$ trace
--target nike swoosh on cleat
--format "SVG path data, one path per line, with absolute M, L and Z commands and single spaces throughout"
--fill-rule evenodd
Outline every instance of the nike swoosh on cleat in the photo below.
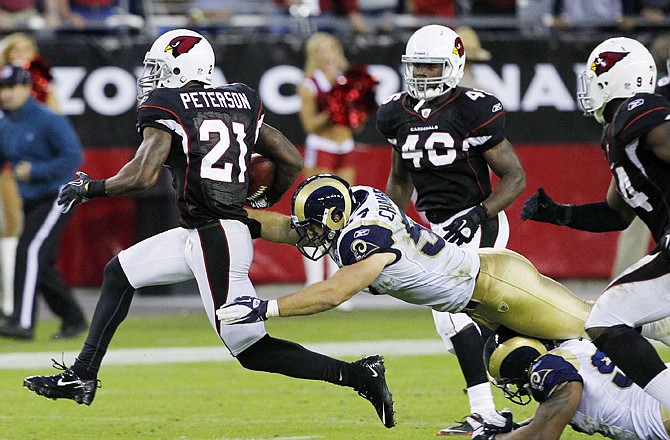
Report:
M 58 378 L 57 385 L 60 386 L 65 386 L 69 385 L 76 384 L 80 381 L 77 380 L 73 381 L 63 381 L 63 380 L 61 377 L 59 380 Z

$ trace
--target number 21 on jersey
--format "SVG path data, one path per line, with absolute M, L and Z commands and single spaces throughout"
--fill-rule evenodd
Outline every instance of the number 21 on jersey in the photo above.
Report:
M 207 119 L 202 121 L 199 130 L 199 140 L 205 142 L 211 141 L 212 134 L 218 134 L 219 140 L 203 158 L 202 161 L 200 174 L 202 178 L 229 183 L 233 181 L 233 162 L 227 162 L 221 164 L 217 162 L 224 156 L 231 146 L 229 130 L 222 119 Z M 237 181 L 244 184 L 247 166 L 245 160 L 245 156 L 248 148 L 244 140 L 246 136 L 244 124 L 237 122 L 232 122 L 232 130 L 236 137 L 236 140 L 239 145 L 239 154 L 236 159 L 240 170 Z

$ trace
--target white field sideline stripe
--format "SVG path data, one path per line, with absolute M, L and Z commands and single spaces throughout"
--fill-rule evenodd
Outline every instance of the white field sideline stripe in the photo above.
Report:
M 226 362 L 234 360 L 224 345 L 219 346 L 195 347 L 144 348 L 108 350 L 102 365 L 122 365 L 205 362 L 209 361 Z M 367 341 L 332 343 L 302 344 L 307 348 L 314 351 L 336 357 L 348 356 L 355 357 L 374 354 L 391 355 L 428 355 L 447 354 L 441 340 L 383 340 L 381 341 Z M 0 369 L 36 369 L 49 367 L 52 358 L 60 362 L 62 358 L 67 366 L 72 364 L 78 352 L 53 353 L 49 352 L 29 352 L 25 353 L 16 353 L 0 354 Z

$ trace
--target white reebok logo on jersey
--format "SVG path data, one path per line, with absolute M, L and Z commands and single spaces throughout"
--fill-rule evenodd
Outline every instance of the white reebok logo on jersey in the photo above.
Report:
M 359 238 L 365 236 L 367 236 L 370 232 L 370 230 L 368 229 L 361 229 L 363 230 L 359 230 L 355 231 L 354 236 L 354 238 Z
M 628 104 L 628 108 L 627 106 L 628 111 L 630 111 L 638 107 L 644 103 L 644 99 L 636 99 Z

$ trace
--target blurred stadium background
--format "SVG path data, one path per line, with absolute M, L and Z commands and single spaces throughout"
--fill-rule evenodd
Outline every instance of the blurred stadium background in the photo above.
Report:
M 527 256 L 543 274 L 559 279 L 593 280 L 601 284 L 611 276 L 618 233 L 595 234 L 518 220 L 523 201 L 541 185 L 558 201 L 575 203 L 602 200 L 611 177 L 599 146 L 600 126 L 593 120 L 582 116 L 575 99 L 576 77 L 592 48 L 605 37 L 627 34 L 650 45 L 669 30 L 666 20 L 653 24 L 640 15 L 631 16 L 632 23 L 624 32 L 618 20 L 576 21 L 566 30 L 549 27 L 552 0 L 493 1 L 515 7 L 500 14 L 480 14 L 462 5 L 490 2 L 454 1 L 454 16 L 420 16 L 401 9 L 397 0 L 358 0 L 369 32 L 354 32 L 350 20 L 344 16 L 315 12 L 313 1 L 296 2 L 305 8 L 284 8 L 269 0 L 186 1 L 160 0 L 151 1 L 120 1 L 109 17 L 88 21 L 85 28 L 26 28 L 37 38 L 41 53 L 53 64 L 56 92 L 62 112 L 72 119 L 86 149 L 83 170 L 98 179 L 114 174 L 131 156 L 140 140 L 135 128 L 135 81 L 141 70 L 143 57 L 156 35 L 172 27 L 189 27 L 204 33 L 214 45 L 218 64 L 214 83 L 243 81 L 258 90 L 265 105 L 266 122 L 282 130 L 300 148 L 305 136 L 297 117 L 300 102 L 294 85 L 301 80 L 304 40 L 315 30 L 333 32 L 343 41 L 350 63 L 367 65 L 378 78 L 377 101 L 403 89 L 399 60 L 409 34 L 426 23 L 474 27 L 492 58 L 488 63 L 472 63 L 475 79 L 504 103 L 508 116 L 507 135 L 517 150 L 528 176 L 526 192 L 508 210 L 512 233 L 509 247 Z M 133 198 L 97 199 L 79 207 L 64 237 L 60 265 L 71 285 L 84 288 L 100 286 L 103 265 L 120 250 L 145 237 L 176 225 L 172 188 L 166 175 L 156 187 Z M 258 241 L 251 277 L 259 285 L 303 282 L 304 275 L 298 251 Z M 359 183 L 384 188 L 390 165 L 390 148 L 375 129 L 373 117 L 358 136 Z M 181 287 L 145 289 L 141 294 L 169 295 L 193 290 Z M 287 213 L 290 196 L 275 208 Z M 658 64 L 664 67 L 667 47 Z

